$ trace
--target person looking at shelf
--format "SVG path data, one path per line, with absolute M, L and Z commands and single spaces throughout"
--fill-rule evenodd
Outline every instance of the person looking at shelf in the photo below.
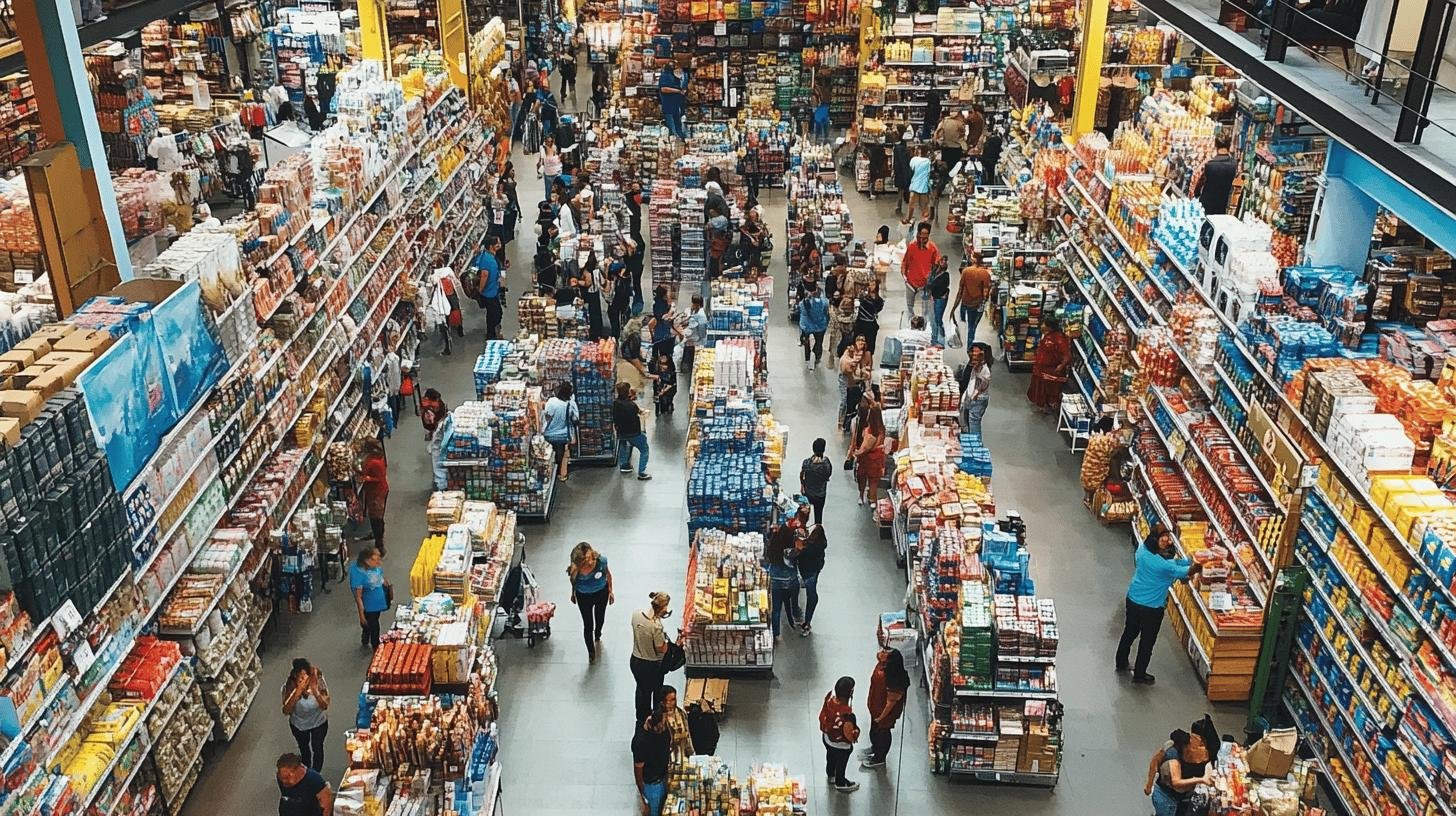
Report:
M 318 772 L 306 766 L 299 755 L 294 753 L 286 753 L 279 756 L 276 765 L 276 778 L 280 794 L 278 809 L 279 816 L 325 816 L 332 813 L 333 793 L 329 784 Z
M 662 71 L 659 82 L 659 96 L 666 126 L 670 134 L 681 139 L 686 138 L 683 122 L 683 117 L 685 106 L 685 96 L 689 81 L 689 76 L 681 59 L 672 64 L 671 70 Z
M 1136 551 L 1134 573 L 1125 598 L 1125 624 L 1115 655 L 1115 668 L 1118 673 L 1129 671 L 1129 652 L 1134 641 L 1138 642 L 1136 661 L 1132 666 L 1134 683 L 1150 685 L 1156 680 L 1147 670 L 1163 619 L 1168 593 L 1174 582 L 1186 579 L 1201 569 L 1201 565 L 1187 558 L 1178 558 L 1173 533 L 1159 527 L 1154 529 Z
M 673 742 L 665 713 L 660 707 L 645 715 L 637 728 L 631 744 L 633 759 L 634 777 L 641 801 L 641 813 L 645 816 L 661 816 L 667 792 L 667 774 L 672 754 Z
M 370 546 L 360 550 L 355 563 L 350 566 L 349 573 L 350 589 L 355 598 L 361 629 L 361 644 L 377 650 L 380 640 L 380 615 L 389 608 L 392 586 L 382 571 L 382 554 Z
M 907 244 L 901 265 L 901 271 L 906 287 L 906 308 L 912 318 L 918 314 L 917 305 L 920 311 L 930 312 L 929 294 L 926 288 L 932 274 L 945 260 L 935 243 L 930 240 L 931 225 L 923 220 L 917 226 L 914 240 Z
M 297 743 L 302 763 L 315 771 L 322 771 L 324 759 L 324 746 L 328 731 L 329 692 L 321 671 L 304 658 L 295 658 L 289 675 L 282 688 L 282 711 L 288 716 L 290 729 Z
M 932 162 L 924 146 L 916 146 L 909 161 L 910 176 L 909 187 L 909 203 L 901 224 L 908 225 L 919 218 L 923 223 L 929 221 L 932 217 L 931 198 L 930 200 Z
M 659 691 L 660 706 L 670 739 L 671 754 L 674 760 L 681 761 L 696 754 L 687 714 L 679 704 L 677 689 L 671 685 L 664 685 Z
M 574 398 L 574 387 L 570 381 L 562 381 L 557 387 L 552 397 L 546 403 L 543 410 L 544 421 L 542 431 L 542 435 L 552 447 L 556 458 L 558 478 L 559 482 L 566 482 L 568 478 L 570 445 L 574 429 L 579 421 L 579 410 Z
M 954 168 L 965 154 L 967 136 L 965 119 L 959 114 L 948 110 L 939 122 L 933 136 L 933 142 L 939 146 L 942 158 L 950 168 Z
M 1199 785 L 1213 785 L 1214 778 L 1210 768 L 1210 752 L 1204 738 L 1198 734 L 1179 729 L 1170 733 L 1168 741 L 1152 757 L 1144 790 L 1150 796 L 1156 816 L 1177 816 L 1183 803 L 1189 799 Z
M 868 504 L 873 512 L 878 500 L 879 483 L 884 473 L 886 458 L 884 446 L 886 435 L 881 409 L 877 401 L 871 396 L 868 406 L 862 404 L 857 419 L 854 438 L 856 443 L 853 451 L 860 506 Z
M 910 679 L 904 665 L 903 654 L 896 649 L 882 647 L 878 653 L 876 666 L 872 673 L 866 702 L 871 716 L 869 731 L 870 747 L 863 757 L 860 768 L 869 769 L 884 767 L 892 742 L 893 729 L 903 712 L 910 685 Z
M 982 421 L 989 403 L 989 391 L 991 379 L 991 347 L 980 342 L 971 344 L 968 354 L 968 362 L 963 371 L 962 395 L 959 405 L 959 412 L 963 432 L 982 435 Z
M 683 369 L 690 377 L 693 370 L 696 349 L 707 347 L 707 336 L 709 321 L 704 308 L 704 300 L 702 294 L 694 294 L 691 298 L 690 310 L 684 335 L 683 354 Z
M 664 670 L 663 659 L 668 650 L 668 643 L 662 621 L 673 613 L 670 607 L 671 597 L 667 592 L 657 591 L 649 594 L 650 608 L 634 612 L 630 620 L 633 637 L 632 653 L 629 663 L 635 682 L 634 702 L 636 722 L 641 723 L 655 710 L 660 702 L 657 698 L 663 685 Z
M 794 529 L 787 523 L 773 530 L 764 549 L 763 564 L 770 580 L 771 611 L 770 616 L 771 629 L 775 640 L 781 639 L 781 619 L 787 616 L 789 626 L 796 629 L 802 626 L 795 613 L 799 586 L 799 576 L 795 560 L 797 554 Z
M 659 417 L 670 416 L 675 410 L 675 397 L 677 390 L 677 373 L 670 354 L 658 354 L 651 368 L 652 373 L 655 378 L 653 385 L 654 404 Z
M 596 646 L 600 642 L 607 606 L 615 602 L 612 576 L 606 557 L 598 552 L 586 541 L 577 544 L 571 552 L 569 564 L 566 571 L 571 584 L 570 602 L 578 606 L 582 618 L 583 634 L 590 662 L 596 659 Z
M 1221 130 L 1214 136 L 1215 155 L 1206 162 L 1201 171 L 1192 193 L 1198 197 L 1206 215 L 1226 214 L 1234 182 L 1238 174 L 1237 165 L 1230 151 L 1231 145 L 1231 136 L 1227 131 Z
M 1044 331 L 1036 346 L 1031 378 L 1027 393 L 1028 398 L 1040 413 L 1045 414 L 1055 410 L 1060 401 L 1061 390 L 1067 380 L 1067 374 L 1071 361 L 1070 339 L 1061 331 L 1060 320 L 1048 316 L 1044 321 Z
M 965 267 L 961 270 L 955 297 L 951 305 L 965 322 L 967 327 L 965 340 L 968 346 L 975 341 L 976 333 L 993 287 L 989 268 L 985 266 L 979 253 L 972 253 Z
M 502 247 L 501 237 L 493 235 L 487 237 L 482 248 L 475 257 L 472 264 L 479 276 L 479 290 L 480 304 L 487 312 L 487 327 L 486 336 L 487 340 L 500 339 L 500 330 L 503 314 L 503 300 L 504 288 L 502 278 L 502 269 L 499 257 Z
M 361 442 L 362 455 L 361 476 L 363 502 L 370 526 L 375 548 L 382 557 L 385 553 L 384 537 L 385 531 L 385 514 L 389 491 L 387 464 L 382 443 L 378 439 L 370 438 Z

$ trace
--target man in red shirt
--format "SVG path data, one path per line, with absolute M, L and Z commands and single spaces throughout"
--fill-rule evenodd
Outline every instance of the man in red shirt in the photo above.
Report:
M 942 260 L 942 256 L 937 246 L 929 239 L 931 228 L 928 222 L 922 221 L 917 225 L 916 238 L 907 247 L 903 257 L 901 271 L 905 281 L 907 294 L 907 308 L 911 316 L 917 315 L 917 301 L 928 315 L 929 309 L 928 297 L 925 288 L 932 271 Z

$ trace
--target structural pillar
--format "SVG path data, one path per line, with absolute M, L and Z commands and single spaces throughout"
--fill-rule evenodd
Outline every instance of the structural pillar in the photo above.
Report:
M 357 6 L 363 59 L 382 62 L 385 77 L 393 76 L 387 26 L 387 10 L 383 0 L 358 0 Z
M 1071 141 L 1094 128 L 1096 105 L 1101 81 L 1109 0 L 1088 0 L 1083 16 L 1081 41 L 1079 50 L 1076 82 L 1074 94 Z
M 471 86 L 468 73 L 470 30 L 468 25 L 465 8 L 462 0 L 437 0 L 437 14 L 443 58 L 447 71 L 454 85 L 469 92 Z
M 51 147 L 23 161 L 49 273 L 62 313 L 68 313 L 81 298 L 106 291 L 133 274 L 79 40 L 77 25 L 70 2 L 51 0 L 16 0 L 13 10 L 35 95 L 43 132 Z

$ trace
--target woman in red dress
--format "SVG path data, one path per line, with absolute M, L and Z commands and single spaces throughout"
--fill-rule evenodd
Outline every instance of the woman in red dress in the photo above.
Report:
M 1057 407 L 1062 389 L 1067 380 L 1067 372 L 1071 361 L 1070 340 L 1061 330 L 1060 323 L 1055 317 L 1047 317 L 1044 322 L 1044 332 L 1038 344 L 1033 365 L 1031 382 L 1026 395 L 1042 414 L 1048 413 Z
M 869 504 L 873 508 L 877 501 L 879 484 L 885 470 L 886 456 L 884 448 L 885 432 L 881 410 L 878 404 L 872 404 L 868 409 L 862 422 L 857 423 L 855 455 L 855 470 L 861 505 Z
M 362 445 L 363 459 L 361 470 L 362 491 L 364 504 L 374 541 L 374 546 L 381 556 L 385 554 L 385 513 L 389 490 L 386 461 L 382 444 L 376 439 L 365 439 Z

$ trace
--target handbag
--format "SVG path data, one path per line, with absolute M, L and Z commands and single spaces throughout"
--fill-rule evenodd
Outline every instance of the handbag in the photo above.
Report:
M 386 602 L 386 608 L 392 608 L 394 604 L 394 593 L 392 584 L 387 583 L 383 586 Z
M 666 650 L 662 658 L 661 663 L 662 669 L 664 674 L 675 671 L 684 667 L 686 662 L 685 650 L 678 643 L 671 641 L 667 641 L 666 646 Z
M 1176 810 L 1176 816 L 1208 816 L 1211 809 L 1211 801 L 1209 795 L 1201 791 L 1196 791 L 1179 800 Z

